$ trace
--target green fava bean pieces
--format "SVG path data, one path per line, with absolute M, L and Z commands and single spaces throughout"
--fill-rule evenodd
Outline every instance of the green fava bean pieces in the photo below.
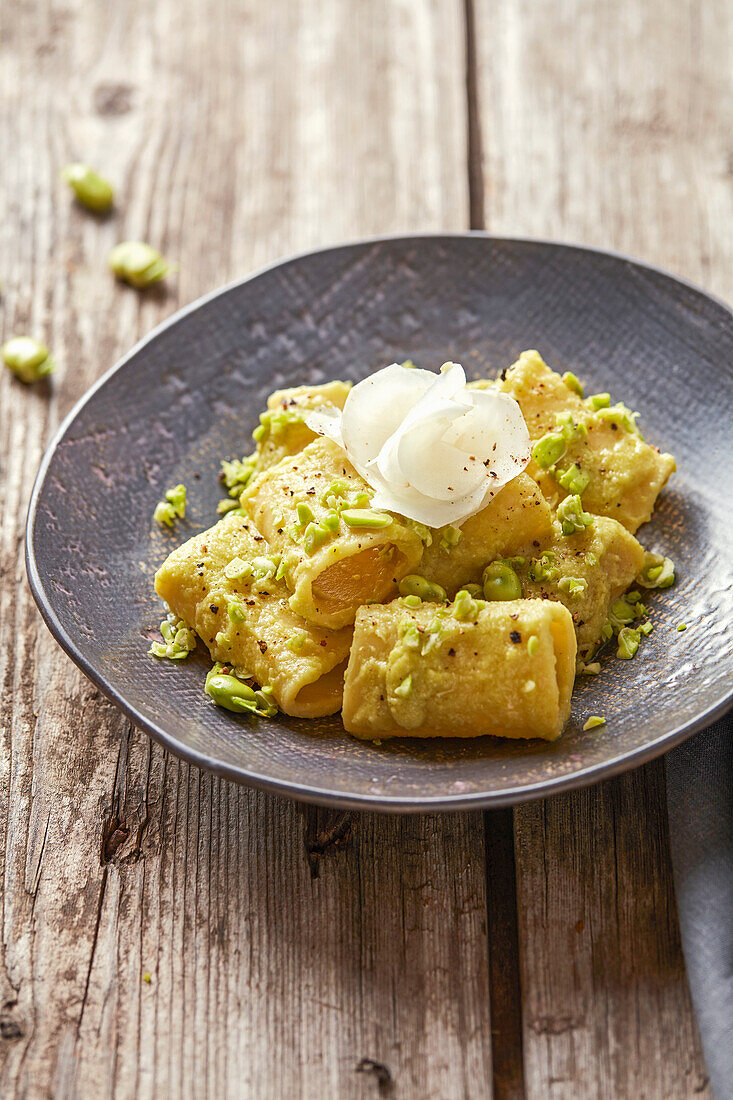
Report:
M 163 279 L 171 269 L 159 251 L 144 242 L 124 242 L 114 247 L 109 255 L 108 261 L 111 269 L 118 278 L 139 289 L 144 289 Z
M 567 445 L 564 435 L 560 432 L 548 432 L 533 445 L 532 455 L 537 465 L 544 469 L 548 469 L 560 460 L 565 452 Z
M 479 612 L 480 608 L 484 606 L 483 601 L 476 601 L 464 587 L 458 591 L 454 599 L 451 613 L 457 621 L 475 620 Z
M 21 382 L 29 384 L 39 381 L 54 371 L 54 363 L 46 346 L 38 341 L 30 337 L 14 337 L 5 343 L 2 348 L 2 356 L 5 363 Z
M 87 165 L 79 163 L 74 163 L 65 167 L 62 172 L 62 178 L 72 189 L 78 201 L 90 210 L 97 212 L 104 212 L 110 209 L 114 201 L 114 192 L 110 183 Z
M 402 578 L 398 585 L 399 594 L 404 597 L 414 596 L 426 602 L 436 602 L 443 603 L 447 602 L 447 592 L 439 585 L 417 574 L 410 574 Z
M 303 534 L 302 543 L 305 552 L 310 556 L 315 553 L 316 549 L 326 541 L 329 537 L 330 532 L 322 526 L 313 522 L 309 522 Z
M 354 508 L 341 511 L 341 517 L 346 525 L 351 528 L 364 528 L 379 529 L 384 528 L 392 524 L 393 520 L 389 514 L 375 511 L 367 508 Z
M 234 712 L 253 712 L 258 704 L 254 690 L 234 676 L 218 671 L 221 666 L 216 665 L 207 676 L 205 684 L 205 691 L 217 705 Z
M 557 508 L 557 517 L 560 522 L 563 535 L 568 537 L 575 533 L 580 532 L 593 524 L 593 516 L 583 510 L 580 495 L 575 494 L 565 498 Z
M 298 525 L 304 529 L 311 523 L 314 522 L 314 516 L 310 508 L 307 503 L 299 502 L 296 507 L 298 519 Z
M 522 598 L 522 588 L 520 580 L 516 572 L 508 565 L 502 562 L 494 561 L 487 566 L 483 575 L 483 590 L 484 598 L 489 601 L 497 601 L 516 600 Z
M 576 375 L 573 372 L 567 371 L 562 374 L 562 380 L 567 387 L 581 398 L 584 396 L 584 389 Z
M 558 483 L 571 494 L 582 494 L 588 486 L 590 479 L 588 473 L 582 470 L 575 465 L 573 465 L 557 477 Z
M 657 588 L 661 589 L 671 587 L 675 581 L 675 568 L 672 560 L 659 554 L 647 553 L 642 571 L 637 579 L 640 584 L 649 589 Z
M 623 627 L 618 634 L 618 646 L 616 656 L 621 659 L 629 659 L 633 658 L 638 649 L 640 641 L 640 635 L 638 630 L 630 627 Z

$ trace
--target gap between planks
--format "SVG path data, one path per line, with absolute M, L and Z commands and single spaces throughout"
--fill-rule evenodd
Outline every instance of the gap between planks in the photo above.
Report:
M 489 1010 L 491 1033 L 493 1100 L 521 1100 L 525 1096 L 520 966 L 513 808 L 485 811 L 484 818 L 484 839 L 489 982 Z M 477 38 L 474 0 L 464 0 L 467 131 L 467 169 L 469 208 L 469 229 L 485 230 L 483 155 L 480 117 Z

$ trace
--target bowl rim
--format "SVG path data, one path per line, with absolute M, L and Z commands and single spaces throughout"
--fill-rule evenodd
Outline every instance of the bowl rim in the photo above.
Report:
M 371 236 L 310 249 L 287 255 L 214 289 L 175 311 L 139 340 L 83 394 L 60 423 L 42 457 L 30 496 L 25 529 L 25 565 L 32 596 L 49 630 L 64 651 L 102 693 L 134 723 L 179 758 L 234 782 L 308 803 L 344 809 L 395 812 L 461 811 L 505 807 L 579 788 L 622 773 L 654 759 L 723 716 L 733 705 L 733 687 L 702 713 L 628 752 L 561 776 L 544 778 L 498 791 L 428 796 L 401 796 L 337 793 L 324 788 L 274 778 L 218 761 L 209 754 L 187 746 L 138 711 L 91 663 L 60 622 L 41 576 L 35 554 L 35 529 L 40 495 L 54 455 L 77 416 L 107 381 L 164 331 L 209 302 L 280 267 L 323 253 L 345 251 L 351 248 L 417 240 L 450 241 L 464 239 L 562 249 L 610 258 L 665 278 L 719 306 L 733 320 L 733 306 L 685 278 L 621 252 L 562 240 L 496 234 L 478 229 L 455 232 L 432 231 Z

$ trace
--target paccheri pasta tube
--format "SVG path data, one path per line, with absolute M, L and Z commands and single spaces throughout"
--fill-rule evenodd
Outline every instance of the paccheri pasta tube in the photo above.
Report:
M 557 739 L 569 715 L 575 665 L 576 643 L 571 615 L 561 604 L 542 600 L 520 600 L 489 604 L 468 598 L 445 608 L 427 602 L 412 608 L 399 599 L 387 605 L 364 607 L 358 612 L 344 690 L 343 719 L 346 730 L 361 739 L 412 736 L 474 737 L 486 734 L 512 738 Z
M 257 440 L 256 455 L 256 473 L 260 472 L 276 464 L 286 457 L 297 453 L 316 438 L 316 434 L 305 424 L 303 417 L 306 411 L 325 406 L 343 407 L 351 387 L 350 383 L 339 380 L 312 386 L 303 386 L 274 391 L 267 400 L 267 409 L 260 417 L 260 426 L 254 431 Z
M 581 492 L 584 507 L 591 513 L 616 519 L 632 533 L 650 518 L 657 496 L 675 468 L 674 458 L 643 441 L 636 425 L 635 414 L 621 404 L 611 404 L 609 394 L 597 394 L 583 400 L 579 392 L 548 367 L 536 351 L 527 351 L 508 369 L 498 388 L 519 402 L 533 442 L 533 459 L 527 471 L 537 482 L 553 507 L 569 493 Z
M 561 601 L 571 612 L 577 635 L 579 660 L 588 659 L 601 640 L 601 633 L 612 603 L 623 594 L 642 568 L 645 556 L 643 547 L 620 523 L 604 517 L 594 517 L 593 522 L 581 531 L 565 536 L 557 530 L 554 538 L 542 544 L 541 548 L 529 547 L 523 562 L 514 561 L 513 565 L 521 581 L 523 596 Z
M 546 539 L 552 535 L 552 516 L 550 508 L 534 480 L 522 472 L 510 482 L 481 511 L 463 522 L 456 536 L 455 530 L 443 530 L 432 533 L 432 543 L 427 546 L 420 564 L 420 574 L 429 580 L 439 584 L 451 595 L 466 582 L 480 580 L 481 571 L 488 561 L 496 557 L 513 555 L 529 541 Z
M 424 545 L 414 526 L 389 512 L 376 512 L 369 508 L 370 493 L 368 485 L 347 461 L 342 451 L 330 440 L 319 438 L 298 454 L 286 459 L 257 477 L 241 496 L 241 504 L 282 561 L 282 573 L 292 594 L 289 604 L 293 611 L 314 624 L 337 629 L 353 622 L 357 609 L 364 603 L 389 599 L 396 591 L 399 580 L 419 563 Z
M 333 631 L 313 626 L 296 615 L 289 605 L 289 593 L 283 581 L 275 579 L 277 562 L 263 538 L 245 517 L 230 514 L 209 530 L 190 539 L 170 555 L 155 576 L 156 593 L 201 637 L 215 660 L 232 665 L 264 686 L 271 686 L 276 704 L 287 714 L 303 717 L 316 717 L 336 713 L 341 706 L 344 671 L 353 632 L 349 628 Z

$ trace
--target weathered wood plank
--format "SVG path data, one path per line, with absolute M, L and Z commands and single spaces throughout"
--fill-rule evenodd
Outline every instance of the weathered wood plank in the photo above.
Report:
M 632 0 L 610 5 L 578 0 L 559 5 L 549 0 L 475 0 L 477 14 L 486 222 L 491 232 L 551 237 L 623 251 L 681 274 L 729 301 L 733 296 L 730 223 L 733 205 L 732 172 L 729 137 L 733 112 L 729 83 L 733 45 L 733 11 L 729 0 L 636 3 Z
M 0 183 L 0 248 L 3 333 L 32 330 L 48 339 L 60 366 L 47 390 L 27 390 L 0 376 L 0 580 L 2 967 L 0 974 L 0 1091 L 5 1096 L 368 1096 L 387 1091 L 386 1065 L 399 1098 L 485 1096 L 490 1074 L 482 815 L 393 819 L 361 815 L 340 847 L 317 835 L 322 818 L 285 801 L 242 790 L 179 763 L 138 733 L 71 667 L 40 624 L 23 579 L 22 526 L 32 480 L 44 445 L 61 417 L 94 379 L 144 332 L 184 301 L 282 254 L 347 237 L 412 228 L 464 228 L 468 221 L 463 8 L 458 0 L 427 5 L 401 0 L 262 4 L 252 0 L 121 0 L 113 6 L 39 0 L 0 7 L 0 124 L 5 152 Z M 144 295 L 115 285 L 104 268 L 108 248 L 130 236 L 150 239 L 181 267 L 166 288 Z M 118 183 L 120 203 L 111 219 L 97 219 L 73 207 L 57 179 L 59 166 L 73 158 L 88 159 Z M 310 827 L 310 861 L 302 837 Z
M 599 5 L 587 0 L 558 5 L 550 0 L 476 0 L 476 14 L 484 203 L 487 228 L 498 233 L 557 238 L 621 250 L 672 269 L 729 299 L 733 297 L 733 193 L 728 139 L 733 125 L 729 79 L 733 61 L 733 10 L 727 1 Z M 642 1096 L 686 1097 L 708 1093 L 681 957 L 667 847 L 663 770 L 656 764 L 598 788 L 517 809 L 515 819 L 527 1095 L 539 1097 Z
M 492 1032 L 492 1083 L 494 1100 L 522 1100 L 525 1095 L 522 1023 L 522 1000 L 518 924 L 516 871 L 513 809 L 505 808 L 486 812 L 484 816 L 486 854 L 486 896 L 489 966 L 490 1004 Z
M 709 1094 L 685 980 L 667 850 L 665 794 L 656 766 L 637 770 L 620 781 L 532 805 L 516 813 L 519 924 L 523 973 L 524 1046 L 528 1096 L 643 1096 L 685 1097 Z

